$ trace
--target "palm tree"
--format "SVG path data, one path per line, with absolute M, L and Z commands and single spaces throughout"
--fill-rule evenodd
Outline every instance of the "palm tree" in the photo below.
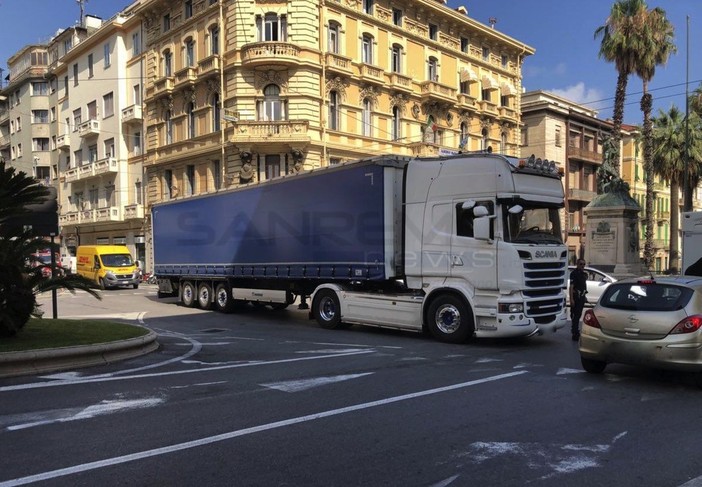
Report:
M 49 191 L 23 172 L 16 172 L 15 168 L 6 167 L 4 160 L 0 159 L 0 336 L 13 336 L 24 326 L 31 316 L 40 314 L 36 300 L 36 295 L 53 289 L 66 289 L 72 291 L 82 289 L 99 298 L 99 294 L 92 290 L 90 281 L 80 276 L 75 275 L 54 277 L 47 279 L 42 277 L 41 267 L 33 267 L 32 263 L 37 259 L 33 255 L 48 246 L 44 238 L 32 232 L 9 223 L 11 218 L 26 212 L 27 205 L 41 203 Z
M 647 8 L 645 0 L 619 0 L 612 7 L 609 16 L 604 24 L 596 29 L 594 35 L 595 39 L 602 37 L 599 53 L 599 57 L 614 64 L 618 73 L 613 111 L 612 144 L 617 153 L 612 157 L 615 172 L 619 173 L 620 158 L 619 151 L 621 136 L 621 127 L 623 120 L 626 91 L 629 76 L 635 72 L 637 63 L 640 53 L 631 46 L 629 40 L 639 29 L 640 20 Z
M 629 39 L 629 46 L 638 53 L 637 59 L 634 65 L 636 73 L 641 79 L 643 84 L 643 93 L 640 104 L 644 116 L 643 125 L 643 162 L 644 170 L 648 175 L 653 175 L 653 147 L 651 114 L 652 110 L 652 96 L 649 92 L 648 87 L 650 82 L 653 78 L 657 67 L 666 63 L 670 55 L 676 51 L 676 47 L 673 42 L 674 28 L 667 18 L 664 10 L 660 8 L 655 8 L 651 10 L 646 10 L 636 24 L 638 28 L 633 31 Z M 647 267 L 651 267 L 654 255 L 653 234 L 654 177 L 648 177 L 646 183 L 646 220 L 644 254 L 644 261 Z

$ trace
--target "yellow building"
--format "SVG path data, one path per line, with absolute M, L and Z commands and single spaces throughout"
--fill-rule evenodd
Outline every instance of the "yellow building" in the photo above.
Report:
M 138 8 L 144 22 L 146 48 L 145 97 L 147 205 L 173 198 L 181 198 L 378 154 L 429 155 L 487 149 L 519 156 L 521 71 L 524 58 L 534 53 L 532 48 L 468 17 L 464 8 L 453 10 L 438 0 L 307 0 L 238 2 L 222 0 L 188 0 L 177 2 L 144 0 Z

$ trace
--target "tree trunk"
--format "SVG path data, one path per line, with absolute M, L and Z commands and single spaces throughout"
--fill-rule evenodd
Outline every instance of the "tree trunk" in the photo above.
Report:
M 671 274 L 678 274 L 680 263 L 679 240 L 679 194 L 680 186 L 678 180 L 672 179 L 670 186 L 670 231 L 669 254 L 669 265 L 668 269 Z
M 648 92 L 647 87 L 648 83 L 644 81 L 643 86 L 643 94 L 641 100 L 641 107 L 644 117 L 642 134 L 644 146 L 644 171 L 646 175 L 646 199 L 645 203 L 646 211 L 646 220 L 644 254 L 644 263 L 649 270 L 651 270 L 654 258 L 655 251 L 653 243 L 654 217 L 653 213 L 654 205 L 654 182 L 653 159 L 652 122 L 651 118 L 652 104 L 652 97 Z
M 614 142 L 613 146 L 617 149 L 617 157 L 613 159 L 615 173 L 620 174 L 620 152 L 621 130 L 623 119 L 626 91 L 628 80 L 628 75 L 621 71 L 618 74 L 613 113 L 612 138 Z

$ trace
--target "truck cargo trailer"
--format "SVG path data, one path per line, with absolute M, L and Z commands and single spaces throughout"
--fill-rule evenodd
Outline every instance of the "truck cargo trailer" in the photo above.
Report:
M 183 305 L 229 311 L 242 302 L 264 303 L 277 308 L 312 297 L 311 314 L 326 329 L 361 324 L 420 331 L 427 330 L 443 341 L 459 342 L 474 336 L 523 336 L 558 329 L 566 324 L 564 299 L 567 253 L 561 238 L 559 209 L 563 207 L 563 188 L 554 164 L 536 159 L 519 159 L 481 153 L 426 159 L 383 157 L 338 165 L 206 195 L 156 204 L 152 209 L 155 272 L 159 281 L 159 296 L 178 296 Z

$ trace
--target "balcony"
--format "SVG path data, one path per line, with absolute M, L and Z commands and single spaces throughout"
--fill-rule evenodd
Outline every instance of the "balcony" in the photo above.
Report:
M 117 158 L 109 157 L 95 161 L 92 165 L 93 167 L 93 175 L 97 176 L 104 174 L 116 174 L 119 170 Z
M 118 173 L 119 167 L 118 161 L 114 158 L 106 158 L 94 162 L 68 169 L 63 173 L 66 183 L 85 179 L 106 174 L 114 174 Z
M 435 81 L 425 81 L 420 83 L 421 93 L 421 98 L 422 102 L 447 102 L 453 104 L 455 104 L 457 100 L 457 90 L 448 86 L 439 83 Z
M 515 121 L 517 118 L 517 111 L 512 108 L 504 106 L 500 106 L 499 108 L 498 106 L 498 116 L 502 119 L 511 121 Z
M 309 142 L 308 128 L 309 122 L 305 120 L 303 121 L 291 121 L 283 120 L 281 121 L 239 121 L 232 142 L 236 143 L 277 142 Z
M 154 81 L 153 88 L 153 96 L 155 97 L 167 95 L 172 94 L 174 87 L 174 78 L 171 76 L 160 78 Z
M 197 73 L 195 67 L 187 67 L 175 72 L 175 76 L 174 83 L 175 88 L 181 88 L 185 86 L 190 86 L 194 85 L 197 78 Z
M 73 211 L 69 212 L 59 215 L 59 223 L 62 225 L 70 224 L 95 223 L 95 210 L 87 210 Z
M 397 90 L 404 91 L 408 93 L 412 93 L 412 78 L 408 76 L 403 75 L 399 73 L 392 72 L 390 75 L 390 83 L 391 87 Z
M 476 109 L 476 102 L 477 102 L 476 98 L 468 94 L 464 93 L 460 93 L 457 95 L 458 99 L 458 104 L 463 108 L 469 108 Z
M 359 78 L 361 81 L 373 83 L 379 85 L 385 85 L 384 70 L 381 68 L 367 64 L 358 64 L 359 72 Z
M 120 208 L 116 206 L 109 206 L 111 207 L 99 208 L 94 211 L 94 218 L 96 223 L 105 222 L 112 222 L 121 220 L 120 213 Z
M 63 135 L 58 135 L 56 139 L 56 145 L 57 149 L 62 150 L 70 150 L 70 135 L 68 134 L 61 134 Z
M 352 61 L 350 58 L 333 53 L 326 53 L 326 70 L 332 72 L 347 75 L 353 74 L 353 70 Z
M 486 100 L 477 100 L 478 111 L 495 115 L 498 113 L 497 107 L 498 108 L 496 104 L 490 101 Z
M 597 194 L 596 192 L 577 188 L 568 188 L 568 199 L 587 202 L 591 202 Z
M 597 152 L 573 146 L 568 146 L 568 154 L 570 158 L 575 158 L 584 161 L 601 164 L 603 155 Z
M 82 123 L 78 126 L 78 135 L 83 138 L 87 137 L 91 137 L 99 135 L 100 131 L 100 120 L 89 120 Z
M 144 220 L 144 209 L 143 205 L 139 204 L 133 204 L 131 205 L 126 205 L 124 208 L 124 221 L 131 220 Z
M 10 135 L 2 135 L 4 136 L 0 136 L 0 148 L 10 147 Z
M 220 73 L 220 56 L 215 54 L 208 57 L 198 62 L 198 75 L 200 78 L 204 78 L 212 76 L 218 76 Z
M 123 109 L 122 112 L 122 124 L 140 124 L 143 120 L 142 105 L 136 104 Z
M 1 110 L 0 111 L 0 125 L 7 123 L 9 120 L 10 115 L 9 110 L 5 109 Z
M 258 42 L 245 45 L 242 50 L 242 66 L 246 68 L 252 68 L 263 65 L 271 65 L 296 66 L 300 64 L 300 48 L 292 44 L 284 42 Z

